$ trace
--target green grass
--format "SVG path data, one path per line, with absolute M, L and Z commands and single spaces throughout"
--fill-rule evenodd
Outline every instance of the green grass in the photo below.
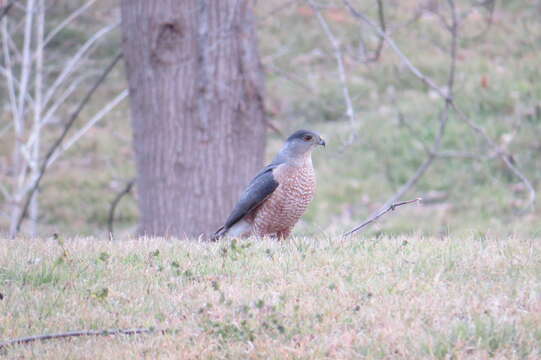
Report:
M 0 240 L 0 339 L 71 330 L 146 327 L 176 329 L 174 333 L 159 335 L 124 336 L 59 340 L 12 347 L 0 353 L 7 358 L 227 358 L 296 359 L 319 358 L 417 359 L 426 358 L 444 359 L 467 358 L 531 359 L 541 357 L 541 243 L 536 239 L 471 234 L 464 237 L 435 237 L 412 236 L 343 239 L 322 234 L 313 238 L 294 238 L 285 242 L 246 240 L 213 244 L 159 239 L 127 239 L 113 242 L 95 238 L 55 240 L 34 239 Z

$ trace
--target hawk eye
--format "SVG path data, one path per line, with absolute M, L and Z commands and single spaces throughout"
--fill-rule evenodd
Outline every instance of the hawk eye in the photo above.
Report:
M 307 141 L 311 141 L 313 138 L 313 136 L 311 135 L 305 135 L 303 138 L 303 140 Z

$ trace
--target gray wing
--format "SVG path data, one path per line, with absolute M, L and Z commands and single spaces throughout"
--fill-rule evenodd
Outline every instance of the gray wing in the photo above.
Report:
M 225 223 L 225 227 L 229 228 L 241 219 L 262 202 L 277 188 L 279 184 L 274 177 L 272 171 L 276 166 L 269 165 L 260 172 L 250 183 L 241 196 Z
M 249 184 L 242 194 L 239 200 L 233 209 L 224 226 L 217 231 L 212 238 L 218 238 L 226 232 L 231 227 L 264 201 L 278 186 L 279 184 L 273 176 L 273 169 L 274 169 L 281 164 L 271 164 L 260 171 Z

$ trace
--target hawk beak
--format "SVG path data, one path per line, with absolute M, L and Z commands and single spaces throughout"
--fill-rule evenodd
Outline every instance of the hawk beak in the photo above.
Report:
M 326 144 L 323 138 L 320 138 L 320 140 L 318 144 L 324 147 L 326 146 Z

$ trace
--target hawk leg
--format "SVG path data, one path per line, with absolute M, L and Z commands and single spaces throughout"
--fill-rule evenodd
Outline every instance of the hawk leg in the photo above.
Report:
M 285 229 L 287 230 L 280 231 L 276 233 L 276 236 L 278 240 L 284 240 L 288 238 L 290 234 L 292 229 L 291 228 L 289 229 Z

